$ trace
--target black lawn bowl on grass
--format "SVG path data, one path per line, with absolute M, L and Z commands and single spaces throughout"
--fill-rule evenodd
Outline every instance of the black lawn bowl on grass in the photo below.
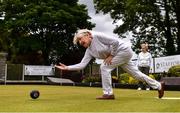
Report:
M 33 99 L 37 99 L 40 95 L 40 92 L 37 90 L 32 90 L 30 93 L 30 97 Z
M 50 85 L 0 85 L 0 112 L 57 112 L 180 112 L 180 91 L 165 91 L 165 96 L 161 99 L 159 99 L 157 90 L 152 90 L 148 91 L 144 90 L 138 91 L 135 89 L 128 89 L 114 88 L 115 100 L 96 100 L 96 97 L 102 95 L 102 87 L 84 87 L 72 86 Z M 30 98 L 30 93 L 31 89 L 38 90 L 41 98 L 34 99 Z

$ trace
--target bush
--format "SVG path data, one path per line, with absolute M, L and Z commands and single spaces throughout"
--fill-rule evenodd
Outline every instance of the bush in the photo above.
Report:
M 85 77 L 82 81 L 82 83 L 90 83 L 90 82 L 94 83 L 101 82 L 101 80 L 100 76 L 87 76 L 89 77 Z
M 155 76 L 151 74 L 148 76 L 153 79 L 155 79 Z
M 139 81 L 130 76 L 129 77 L 129 84 L 138 84 Z
M 130 83 L 129 82 L 129 77 L 128 73 L 122 73 L 124 74 L 120 74 L 119 79 L 119 83 L 126 84 Z
M 172 66 L 168 71 L 168 75 L 171 77 L 180 77 L 180 65 L 174 65 L 176 66 Z
M 117 76 L 112 76 L 112 83 L 118 83 L 119 81 Z
M 90 83 L 90 82 L 94 83 L 101 82 L 101 77 L 96 75 L 92 76 L 88 76 L 83 79 L 82 83 Z M 118 77 L 116 76 L 112 76 L 112 83 L 118 83 L 119 81 Z
M 139 82 L 139 80 L 133 78 L 130 74 L 126 73 L 124 73 L 120 75 L 119 78 L 119 83 L 126 84 L 138 84 Z M 150 74 L 149 77 L 153 78 L 151 79 L 156 79 L 157 77 L 157 75 L 153 74 L 154 75 Z
M 149 76 L 154 79 L 156 80 L 160 80 L 160 76 L 157 74 L 150 74 Z
M 120 74 L 119 79 L 119 83 L 126 84 L 137 84 L 138 82 L 138 80 L 134 79 L 132 76 L 127 73 L 122 73 L 124 74 Z

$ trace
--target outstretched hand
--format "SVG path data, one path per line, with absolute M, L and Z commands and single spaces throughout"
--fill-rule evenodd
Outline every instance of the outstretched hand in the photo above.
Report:
M 56 68 L 63 70 L 68 70 L 68 67 L 65 65 L 61 63 L 58 64 L 60 65 L 55 65 Z

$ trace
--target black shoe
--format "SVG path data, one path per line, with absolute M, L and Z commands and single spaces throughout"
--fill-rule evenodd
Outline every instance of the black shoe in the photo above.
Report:
M 105 94 L 101 96 L 96 98 L 97 99 L 107 100 L 111 99 L 115 99 L 115 96 L 113 95 L 109 95 Z
M 158 90 L 158 97 L 161 98 L 163 97 L 164 93 L 165 86 L 165 82 L 161 82 L 161 88 L 162 89 Z

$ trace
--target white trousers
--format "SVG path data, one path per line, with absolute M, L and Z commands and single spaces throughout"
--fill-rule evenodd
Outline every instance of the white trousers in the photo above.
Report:
M 105 65 L 103 62 L 100 67 L 101 73 L 102 82 L 103 94 L 107 94 L 109 95 L 113 94 L 112 83 L 111 75 L 111 71 L 117 67 L 118 66 L 119 66 L 128 73 L 134 77 L 134 78 L 143 82 L 145 82 L 151 87 L 154 89 L 158 89 L 159 90 L 161 89 L 161 85 L 160 82 L 157 81 L 144 74 L 140 71 L 139 72 L 138 68 L 131 60 L 133 53 L 132 49 L 130 48 L 124 51 L 120 51 L 116 56 L 114 56 L 112 60 L 112 64 L 110 65 Z

